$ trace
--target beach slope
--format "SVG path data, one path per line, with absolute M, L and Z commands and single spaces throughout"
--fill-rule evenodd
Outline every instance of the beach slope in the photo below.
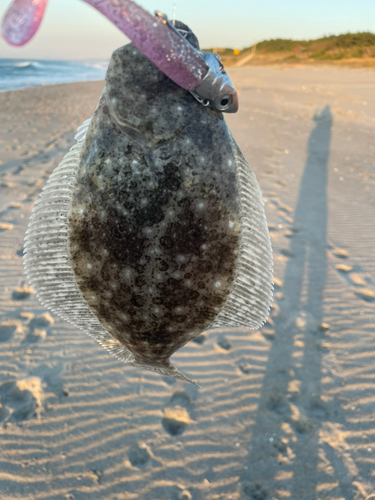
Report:
M 315 67 L 285 69 L 276 67 L 231 68 L 230 74 L 240 94 L 240 112 L 225 118 L 260 183 L 265 201 L 275 260 L 275 301 L 268 323 L 259 331 L 238 330 L 206 332 L 174 356 L 175 365 L 203 386 L 199 388 L 120 364 L 89 337 L 43 309 L 26 283 L 22 265 L 23 239 L 31 209 L 48 177 L 72 144 L 76 128 L 93 113 L 104 82 L 75 83 L 0 93 L 0 500 L 229 500 L 369 500 L 375 497 L 375 230 L 375 85 L 372 74 L 364 70 Z

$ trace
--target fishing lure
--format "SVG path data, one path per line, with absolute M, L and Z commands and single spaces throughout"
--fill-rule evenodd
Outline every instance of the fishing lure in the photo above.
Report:
M 61 317 L 91 335 L 107 350 L 126 363 L 189 381 L 170 361 L 172 354 L 206 329 L 240 326 L 259 328 L 267 318 L 272 296 L 272 253 L 260 189 L 255 177 L 234 140 L 224 120 L 222 111 L 233 112 L 238 108 L 237 94 L 218 57 L 201 52 L 197 38 L 187 26 L 180 22 L 171 25 L 164 15 L 151 16 L 133 2 L 108 0 L 94 3 L 117 8 L 117 25 L 127 22 L 125 33 L 134 37 L 134 42 L 114 51 L 107 71 L 105 87 L 93 116 L 77 130 L 76 143 L 50 177 L 33 209 L 25 240 L 25 268 L 29 281 L 42 303 Z M 149 46 L 152 39 L 161 43 L 164 53 Z M 121 11 L 119 4 L 129 7 Z

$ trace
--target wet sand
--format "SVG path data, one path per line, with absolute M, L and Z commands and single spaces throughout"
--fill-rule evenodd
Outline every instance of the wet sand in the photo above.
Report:
M 45 311 L 27 285 L 22 266 L 22 243 L 31 209 L 48 177 L 73 142 L 76 127 L 93 113 L 104 82 L 71 84 L 0 93 L 0 500 L 123 499 L 155 500 L 369 500 L 375 497 L 375 84 L 371 71 L 316 67 L 294 68 L 249 67 L 229 69 L 240 94 L 240 112 L 225 118 L 259 180 L 265 201 L 275 260 L 275 302 L 266 325 L 260 331 L 237 330 L 207 332 L 173 356 L 175 365 L 202 385 L 202 389 L 122 365 L 87 336 Z

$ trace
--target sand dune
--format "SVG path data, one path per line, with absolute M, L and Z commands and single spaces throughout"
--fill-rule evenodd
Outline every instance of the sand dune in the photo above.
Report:
M 77 126 L 92 114 L 103 86 L 100 82 L 52 86 L 0 94 L 0 415 L 0 500 L 116 499 L 169 500 L 363 500 L 375 498 L 375 181 L 375 85 L 370 71 L 322 68 L 233 68 L 230 73 L 240 93 L 241 110 L 226 120 L 258 178 L 264 195 L 275 260 L 275 301 L 270 318 L 262 330 L 207 331 L 175 355 L 174 363 L 203 387 L 199 388 L 125 366 L 106 353 L 93 340 L 44 310 L 25 281 L 22 265 L 23 238 L 32 206 L 48 176 L 70 146 Z

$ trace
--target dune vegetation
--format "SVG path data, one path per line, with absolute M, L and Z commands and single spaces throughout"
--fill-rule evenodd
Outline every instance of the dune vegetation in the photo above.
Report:
M 247 47 L 241 50 L 237 50 L 232 48 L 213 48 L 207 50 L 214 51 L 220 54 L 225 64 L 230 65 L 242 65 L 241 60 L 246 61 L 245 64 L 264 64 L 285 62 L 290 63 L 341 63 L 362 66 L 375 66 L 375 33 L 367 32 L 361 32 L 357 33 L 347 33 L 339 35 L 332 35 L 312 40 L 273 39 L 261 41 L 254 46 Z

